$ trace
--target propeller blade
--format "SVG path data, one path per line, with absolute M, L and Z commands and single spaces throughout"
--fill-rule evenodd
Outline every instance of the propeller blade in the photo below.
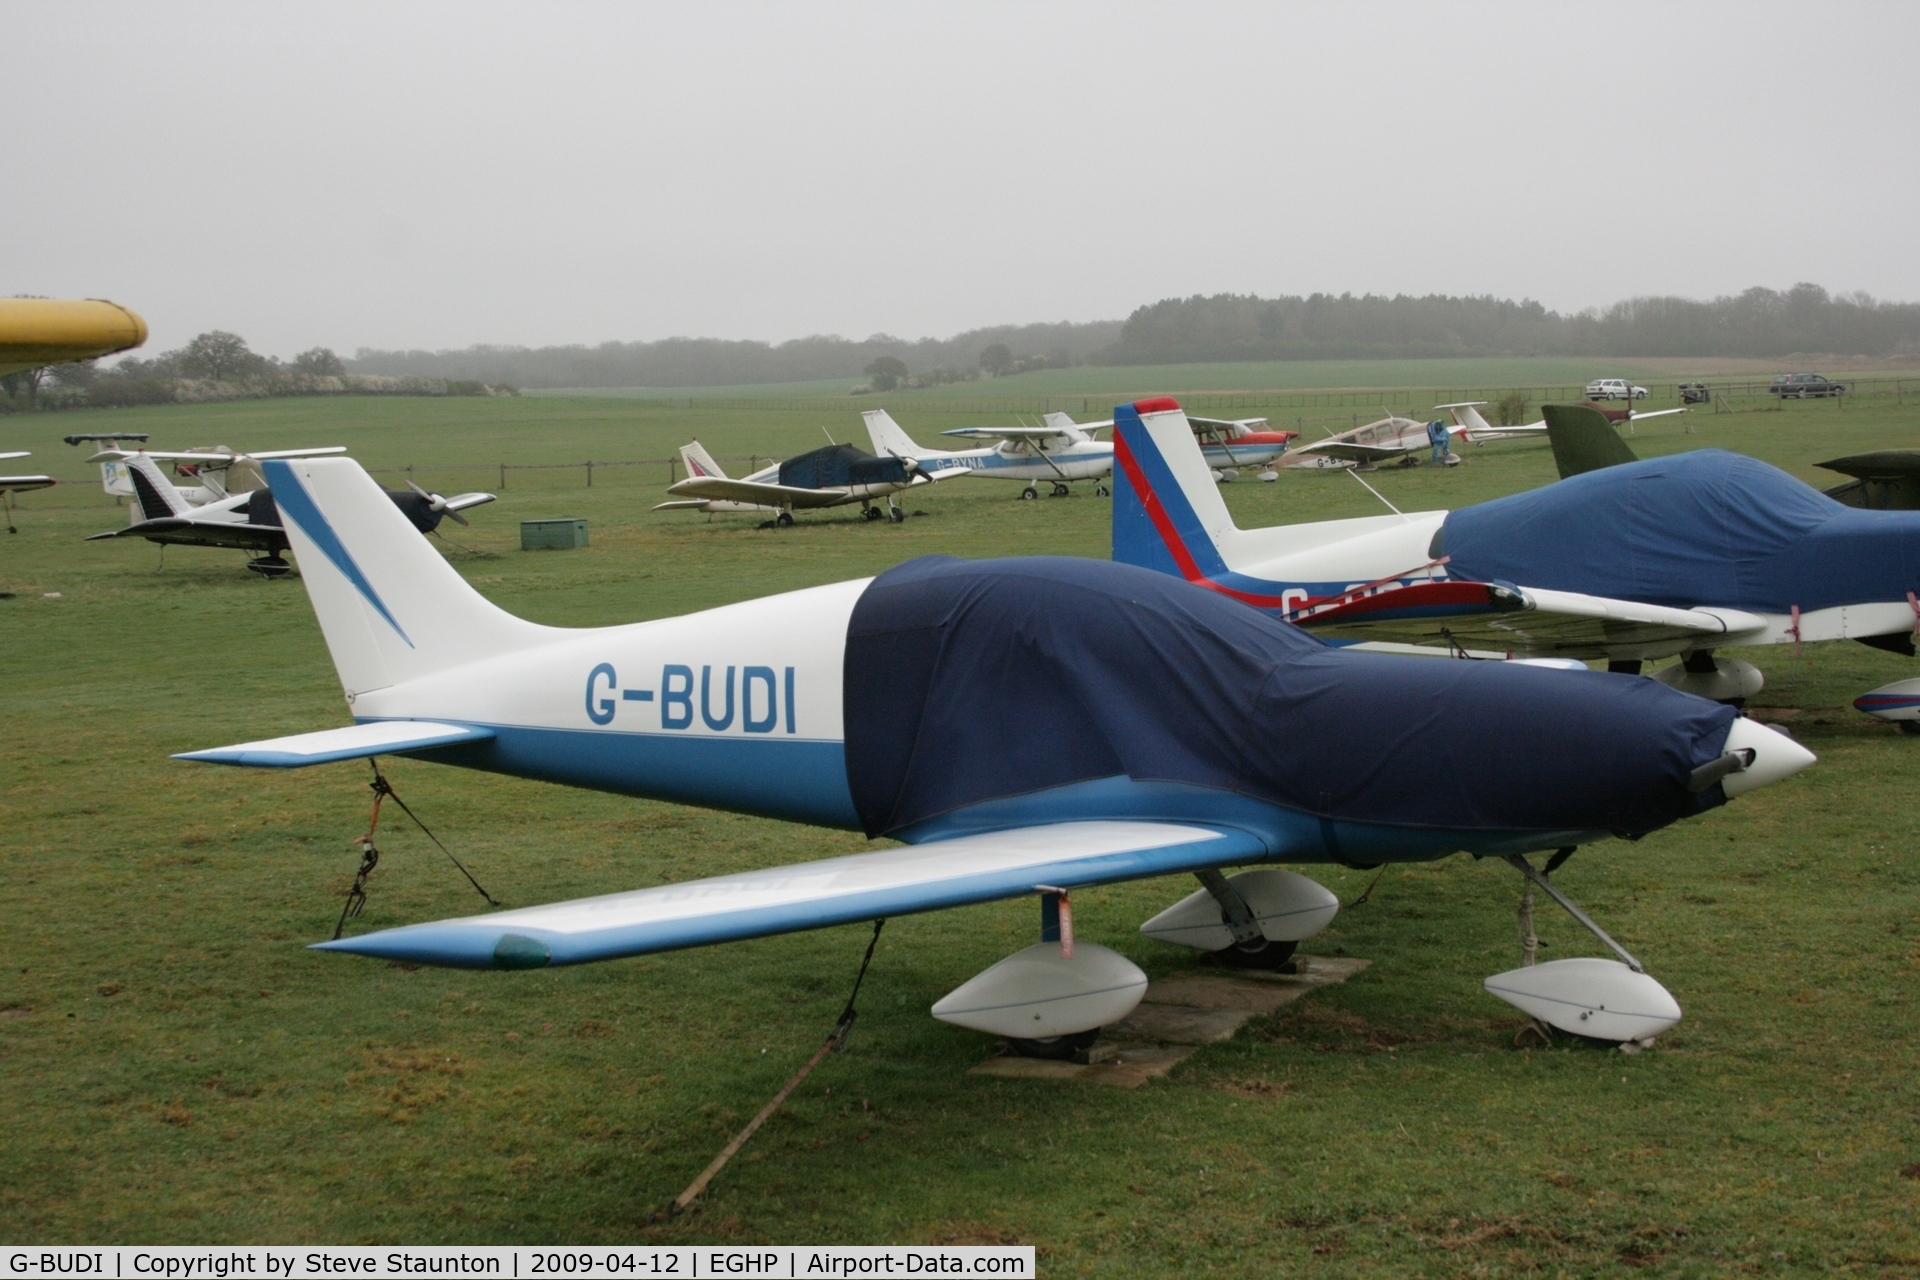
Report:
M 445 516 L 452 519 L 462 526 L 469 527 L 469 521 L 457 510 L 451 508 L 447 508 L 443 511 Z

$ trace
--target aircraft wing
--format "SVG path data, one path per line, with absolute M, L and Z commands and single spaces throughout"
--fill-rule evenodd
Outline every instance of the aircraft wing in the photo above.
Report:
M 254 767 L 291 768 L 385 754 L 395 754 L 494 738 L 493 729 L 454 723 L 410 720 L 369 721 L 351 726 L 173 755 L 178 759 Z
M 286 545 L 285 531 L 281 526 L 199 520 L 183 517 L 162 517 L 89 536 L 88 541 L 125 537 L 144 537 L 158 542 L 244 549 L 271 549 Z
M 1289 457 L 1296 457 L 1310 452 L 1361 463 L 1395 460 L 1416 451 L 1410 446 L 1379 446 L 1337 441 L 1321 441 L 1291 451 Z
M 1070 439 L 1067 433 L 1056 428 L 1043 426 L 1035 427 L 1016 426 L 1012 427 L 972 427 L 944 430 L 941 435 L 983 440 L 1032 440 L 1053 438 Z M 1112 423 L 1099 423 L 1077 424 L 1081 431 L 1090 432 Z
M 715 499 L 755 504 L 775 508 L 790 506 L 797 508 L 817 508 L 837 505 L 850 501 L 847 491 L 839 488 L 811 489 L 711 476 L 694 476 L 671 485 L 666 492 L 674 495 L 706 500 Z
M 31 456 L 31 451 L 7 451 L 5 452 L 0 452 L 0 461 L 12 460 L 23 457 Z
M 1604 657 L 1615 649 L 1683 641 L 1737 643 L 1740 637 L 1764 631 L 1766 621 L 1754 615 L 1730 609 L 1680 609 L 1575 593 L 1462 581 L 1438 581 L 1310 606 L 1292 616 L 1291 620 L 1325 638 L 1525 653 L 1533 656 Z
M 398 928 L 316 945 L 320 949 L 452 967 L 519 969 L 588 962 L 832 926 L 1028 895 L 1041 886 L 1073 888 L 1264 860 L 1272 855 L 1259 839 L 1239 829 L 1153 822 L 1102 821 L 1060 823 L 970 836 L 553 904 Z
M 258 460 L 302 458 L 343 454 L 348 451 L 345 446 L 243 453 L 219 453 L 199 451 L 171 452 L 167 451 L 106 449 L 87 459 L 89 463 L 126 461 L 138 451 L 155 460 L 230 463 L 243 458 Z
M 15 492 L 21 492 L 54 486 L 55 482 L 51 477 L 44 475 L 21 475 L 19 476 L 0 476 L 0 490 Z

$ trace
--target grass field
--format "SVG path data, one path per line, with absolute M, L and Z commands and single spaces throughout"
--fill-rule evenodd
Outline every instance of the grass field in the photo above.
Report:
M 844 412 L 676 410 L 615 399 L 274 401 L 0 419 L 0 443 L 76 482 L 21 499 L 18 535 L 0 542 L 0 680 L 10 712 L 0 739 L 0 915 L 12 940 L 0 986 L 0 1222 L 15 1241 L 1005 1241 L 1037 1244 L 1043 1274 L 1347 1275 L 1920 1274 L 1920 1128 L 1915 743 L 1847 709 L 1851 696 L 1916 668 L 1854 643 L 1746 653 L 1821 764 L 1796 779 L 1645 839 L 1585 849 L 1556 877 L 1677 994 L 1688 1018 L 1650 1054 L 1512 1048 L 1519 1019 L 1479 984 L 1517 961 L 1512 871 L 1460 857 L 1397 871 L 1307 949 L 1372 958 L 1364 975 L 1291 1006 L 1135 1093 L 965 1076 L 989 1045 L 926 1014 L 936 998 L 1032 937 L 1030 901 L 896 920 L 882 938 L 851 1053 L 828 1061 L 717 1181 L 703 1209 L 667 1227 L 647 1223 L 815 1047 L 837 1013 L 867 937 L 859 926 L 547 973 L 471 973 L 395 967 L 302 951 L 331 932 L 367 813 L 364 765 L 275 773 L 184 765 L 167 753 L 345 722 L 337 684 L 301 587 L 246 575 L 239 554 L 80 540 L 125 519 L 57 437 L 81 430 L 152 430 L 155 446 L 336 444 L 445 489 L 494 483 L 431 466 L 663 457 L 692 434 L 726 457 L 800 450 L 852 426 Z M 920 553 L 1106 555 L 1108 504 L 1089 497 L 1019 504 L 1013 486 L 973 480 L 940 487 L 898 528 L 832 514 L 764 533 L 750 519 L 654 514 L 664 468 L 522 471 L 447 549 L 462 573 L 503 607 L 549 624 L 592 625 L 648 618 L 873 572 Z M 504 903 L 521 905 L 853 851 L 858 837 L 396 761 L 387 770 L 401 793 Z M 1920 441 L 1920 407 L 1813 405 L 1656 421 L 1632 441 L 1645 454 L 1717 444 L 1759 455 L 1819 484 L 1818 459 Z M 388 824 L 363 930 L 471 911 L 478 901 L 417 832 Z M 1401 509 L 1457 506 L 1551 481 L 1551 456 L 1523 442 L 1469 449 L 1467 466 L 1369 477 Z M 1163 975 L 1186 963 L 1134 929 L 1192 885 L 1170 880 L 1111 887 L 1077 898 L 1079 931 Z M 1290 474 L 1225 490 L 1242 525 L 1377 513 L 1378 503 L 1344 474 Z M 518 520 L 587 516 L 593 545 L 568 554 L 517 552 Z M 1569 921 L 1541 914 L 1552 957 L 1597 950 Z M 900 416 L 921 435 L 963 419 L 928 407 Z M 1367 878 L 1332 869 L 1315 875 L 1351 902 Z
M 1739 359 L 1618 358 L 1599 356 L 1381 360 L 1322 360 L 1138 366 L 1088 366 L 1049 370 L 885 395 L 888 404 L 993 397 L 1107 396 L 1117 400 L 1150 394 L 1233 393 L 1261 390 L 1536 387 L 1577 384 L 1605 375 L 1661 382 L 1711 376 L 1772 374 L 1807 362 Z M 860 380 L 856 378 L 701 388 L 609 388 L 532 392 L 536 396 L 691 399 L 840 397 Z M 1912 361 L 1813 361 L 1836 376 L 1916 367 Z

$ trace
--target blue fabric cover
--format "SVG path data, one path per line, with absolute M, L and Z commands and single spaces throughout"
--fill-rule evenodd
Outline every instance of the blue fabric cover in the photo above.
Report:
M 1845 506 L 1765 462 L 1712 448 L 1591 471 L 1535 490 L 1451 512 L 1440 539 L 1452 575 L 1681 607 L 1712 605 L 1774 613 L 1901 599 L 1920 584 L 1920 511 L 1862 510 Z
M 888 570 L 864 592 L 851 617 L 845 660 L 845 754 L 854 804 L 870 836 L 892 832 L 975 803 L 1115 775 L 1220 788 L 1331 819 L 1480 832 L 1594 830 L 1642 834 L 1724 801 L 1718 785 L 1696 796 L 1684 790 L 1690 770 L 1719 756 L 1735 712 L 1642 678 L 1481 662 L 1344 652 L 1239 602 L 1153 571 L 1112 562 L 1044 557 L 975 562 L 927 556 Z
M 784 486 L 808 489 L 840 488 L 858 485 L 905 484 L 907 479 L 904 463 L 898 458 L 880 458 L 847 444 L 828 445 L 788 459 L 780 464 L 779 483 Z

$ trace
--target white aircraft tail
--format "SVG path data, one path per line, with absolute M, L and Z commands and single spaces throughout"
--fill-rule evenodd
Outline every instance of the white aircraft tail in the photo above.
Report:
M 945 451 L 927 449 L 915 442 L 885 410 L 869 410 L 862 413 L 875 455 L 882 457 L 916 458 L 932 456 Z
M 1451 412 L 1457 425 L 1465 430 L 1470 441 L 1478 433 L 1490 432 L 1494 430 L 1477 409 L 1486 402 L 1464 402 L 1456 404 L 1436 405 L 1435 410 L 1447 410 Z
M 1075 423 L 1069 414 L 1062 412 L 1049 412 L 1042 417 L 1046 426 L 1060 432 L 1070 440 L 1076 443 L 1087 442 L 1092 438 L 1088 433 Z
M 702 477 L 721 479 L 727 479 L 724 471 L 696 439 L 686 445 L 680 447 L 679 452 L 689 478 Z
M 377 483 L 352 459 L 271 460 L 262 465 L 343 686 L 349 697 L 528 647 L 552 637 L 552 630 L 509 615 L 478 594 L 418 531 Z
M 126 473 L 133 492 L 134 511 L 130 512 L 133 522 L 185 516 L 191 511 L 191 507 L 150 457 L 143 453 L 134 453 L 125 460 Z

